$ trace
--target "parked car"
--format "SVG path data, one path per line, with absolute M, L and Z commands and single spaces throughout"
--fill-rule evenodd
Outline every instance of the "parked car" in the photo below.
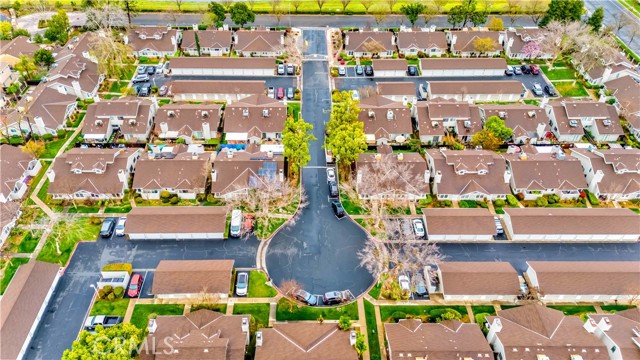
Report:
M 496 226 L 496 230 L 498 235 L 502 235 L 504 234 L 504 230 L 502 224 L 500 220 L 497 216 L 494 216 L 494 221 Z
M 143 65 L 142 65 L 137 68 L 137 74 L 146 74 L 147 70 L 147 67 Z
M 149 75 L 154 75 L 156 72 L 156 67 L 154 66 L 150 66 L 148 67 L 147 68 L 147 72 L 145 72 Z
M 142 75 L 138 75 L 133 78 L 132 82 L 135 84 L 135 83 L 139 83 L 146 82 L 150 80 L 149 76 L 146 74 L 140 74 Z
M 315 296 L 304 290 L 300 289 L 294 295 L 294 296 L 297 300 L 307 304 L 307 305 L 314 306 L 318 304 L 318 298 Z
M 85 322 L 84 329 L 90 331 L 94 331 L 97 326 L 101 325 L 105 328 L 112 327 L 123 322 L 123 318 L 118 316 L 96 315 L 94 316 L 89 316 Z
M 527 65 L 523 65 L 520 67 L 522 72 L 525 74 L 530 74 L 531 72 L 531 70 L 529 66 Z
M 362 65 L 356 65 L 355 71 L 356 73 L 356 75 L 360 75 L 360 76 L 364 74 L 364 70 Z
M 273 98 L 274 98 L 275 92 L 275 88 L 273 87 L 268 87 L 268 97 Z
M 413 65 L 409 65 L 411 66 L 408 66 L 408 70 L 407 72 L 409 76 L 417 76 L 418 74 L 417 67 Z
M 288 99 L 293 99 L 294 97 L 294 89 L 291 87 L 290 86 L 287 90 L 287 94 L 286 95 Z
M 418 92 L 422 100 L 427 100 L 428 96 L 428 93 L 427 88 L 425 84 L 420 84 L 418 88 Z
M 323 296 L 323 303 L 326 305 L 332 305 L 341 303 L 343 301 L 342 294 L 341 292 L 335 291 L 329 291 L 331 292 L 326 292 Z
M 505 75 L 509 76 L 513 76 L 514 74 L 514 73 L 512 68 L 507 68 L 505 71 Z
M 334 181 L 330 181 L 328 184 L 330 197 L 335 198 L 339 195 L 337 183 Z
M 151 85 L 149 84 L 144 84 L 140 89 L 140 90 L 137 95 L 137 96 L 142 97 L 146 97 L 150 95 L 151 89 Z
M 280 87 L 277 90 L 277 95 L 276 93 L 277 99 L 283 99 L 285 95 L 284 90 L 284 88 Z
M 232 237 L 240 237 L 241 233 L 241 227 L 243 218 L 242 211 L 237 209 L 236 209 L 232 211 L 230 226 L 230 231 L 229 235 Z
M 515 75 L 522 75 L 523 73 L 520 67 L 516 66 L 513 66 L 513 70 Z
M 277 74 L 280 75 L 285 75 L 286 70 L 285 69 L 285 65 L 281 64 L 278 64 L 277 69 Z
M 357 101 L 355 100 L 359 101 L 360 100 L 359 93 L 357 90 L 351 90 L 351 94 L 352 100 Z
M 544 94 L 541 86 L 539 83 L 535 83 L 532 88 L 532 92 L 537 96 L 543 96 Z
M 339 66 L 338 69 L 338 75 L 341 76 L 345 76 L 346 74 L 346 68 L 343 66 Z
M 410 291 L 410 281 L 408 276 L 406 275 L 400 275 L 398 278 L 399 284 L 402 291 Z
M 131 278 L 128 289 L 127 294 L 127 296 L 131 298 L 135 298 L 139 297 L 142 288 L 143 282 L 143 276 L 140 274 L 134 274 Z
M 428 294 L 428 292 L 425 285 L 423 280 L 421 279 L 420 279 L 416 281 L 415 288 L 415 293 L 420 296 L 424 296 Z
M 534 75 L 538 75 L 540 72 L 540 67 L 539 69 L 538 65 L 533 64 L 529 66 L 532 74 Z
M 336 217 L 340 218 L 344 217 L 345 213 L 341 203 L 339 201 L 335 200 L 331 202 L 331 204 L 332 208 Z
M 119 217 L 117 224 L 115 228 L 115 232 L 116 236 L 124 236 L 124 231 L 125 227 L 126 219 L 125 217 L 121 217 L 120 219 Z
M 413 219 L 412 222 L 414 232 L 417 237 L 421 238 L 425 236 L 425 231 L 423 223 L 421 219 Z
M 331 181 L 335 182 L 336 180 L 336 176 L 335 169 L 331 167 L 328 167 L 326 170 L 327 177 L 327 181 L 331 182 Z
M 372 76 L 374 75 L 374 71 L 372 66 L 370 65 L 366 65 L 364 69 L 365 75 L 368 76 Z
M 159 96 L 166 96 L 168 91 L 168 87 L 165 85 L 164 85 L 159 88 L 158 93 Z
M 112 218 L 108 218 L 103 221 L 102 226 L 100 232 L 100 236 L 103 237 L 107 238 L 112 236 L 115 227 L 116 221 Z
M 295 75 L 295 65 L 292 64 L 288 64 L 287 67 L 287 74 L 290 75 Z
M 558 96 L 558 94 L 554 88 L 550 85 L 546 85 L 544 89 L 545 91 L 549 96 L 556 97 Z
M 253 232 L 254 226 L 254 215 L 251 214 L 247 214 L 245 217 L 244 228 L 246 232 Z
M 249 278 L 249 274 L 246 272 L 239 272 L 238 274 L 237 272 L 236 287 L 236 295 L 239 296 L 246 296 L 247 294 Z

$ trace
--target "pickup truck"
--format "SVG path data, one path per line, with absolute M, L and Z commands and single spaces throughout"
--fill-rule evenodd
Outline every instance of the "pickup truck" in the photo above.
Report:
M 118 316 L 97 315 L 95 316 L 89 316 L 85 322 L 84 329 L 90 331 L 94 331 L 97 326 L 101 325 L 105 328 L 112 327 L 123 322 L 123 318 Z

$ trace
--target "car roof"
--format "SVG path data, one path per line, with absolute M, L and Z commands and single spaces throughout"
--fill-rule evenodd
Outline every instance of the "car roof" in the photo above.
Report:
M 141 274 L 134 274 L 131 279 L 133 280 L 139 278 L 143 277 L 142 276 Z

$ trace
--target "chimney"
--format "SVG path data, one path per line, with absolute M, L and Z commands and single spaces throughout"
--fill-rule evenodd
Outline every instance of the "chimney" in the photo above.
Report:
M 280 182 L 284 182 L 284 174 L 283 169 L 279 169 L 278 178 Z
M 536 133 L 538 138 L 543 138 L 545 134 L 546 123 L 539 123 L 536 128 Z
M 593 319 L 589 318 L 588 319 L 583 326 L 587 332 L 592 333 L 596 332 L 595 331 L 598 327 L 596 323 Z
M 175 36 L 171 36 L 171 44 L 175 46 L 176 44 L 177 46 L 177 41 Z
M 505 33 L 503 32 L 499 32 L 498 44 L 503 45 L 504 43 L 504 39 Z
M 424 181 L 425 183 L 429 183 L 430 178 L 430 174 L 429 170 L 425 170 L 424 173 Z
M 216 182 L 217 180 L 217 174 L 216 169 L 212 169 L 211 172 L 211 180 L 212 182 Z
M 47 171 L 46 175 L 50 182 L 54 182 L 55 178 L 55 171 L 52 169 L 51 169 Z
M 231 149 L 227 149 L 227 157 L 229 158 L 233 158 L 233 151 Z
M 508 183 L 507 184 L 510 182 L 511 174 L 510 170 L 505 170 L 504 175 L 504 183 Z
M 242 320 L 242 324 L 241 326 L 242 332 L 246 332 L 245 333 L 249 332 L 249 318 L 243 317 Z
M 125 183 L 127 182 L 127 174 L 123 169 L 119 169 L 121 170 L 118 170 L 118 178 L 120 182 Z
M 125 45 L 129 43 L 128 38 L 128 36 L 126 35 L 123 36 L 123 41 Z
M 78 81 L 77 80 L 73 80 L 72 83 L 72 87 L 76 95 L 77 96 L 83 100 L 86 98 L 83 95 L 82 90 Z
M 493 330 L 494 333 L 498 333 L 501 331 L 502 327 L 501 321 L 499 318 L 495 318 L 493 324 L 490 324 L 490 330 Z
M 346 35 L 345 37 L 344 44 L 345 46 L 349 45 L 349 35 Z
M 403 152 L 402 154 L 401 152 L 397 154 L 397 160 L 399 161 L 403 161 Z
M 610 330 L 611 326 L 611 325 L 610 321 L 608 317 L 603 317 L 598 324 L 598 326 L 601 330 L 606 332 L 606 331 Z
M 269 114 L 269 109 L 263 109 L 263 113 L 262 111 L 263 117 L 267 118 L 265 117 L 269 117 L 270 113 Z
M 602 78 L 602 83 L 607 82 L 612 73 L 612 69 L 610 66 L 606 66 L 603 73 Z
M 362 182 L 362 178 L 363 176 L 361 171 L 358 171 L 357 174 L 357 183 L 361 183 Z
M 281 35 L 280 38 L 280 44 L 282 45 L 286 44 L 285 43 L 284 35 Z
M 440 171 L 436 171 L 436 173 L 434 179 L 434 183 L 438 184 L 439 183 L 441 182 L 442 178 L 442 172 Z
M 540 105 L 538 105 L 542 108 L 544 108 L 546 104 L 547 104 L 549 100 L 547 96 L 544 96 L 540 102 Z
M 256 347 L 261 347 L 263 343 L 262 331 L 256 331 L 255 336 L 256 334 Z
M 453 45 L 455 45 L 457 41 L 457 35 L 452 35 L 451 40 L 451 47 L 453 51 Z
M 33 119 L 37 128 L 42 132 L 44 131 L 45 127 L 42 117 L 38 116 L 37 116 Z
M 154 334 L 157 329 L 157 323 L 156 319 L 149 319 L 148 324 L 148 333 L 150 334 Z
M 269 150 L 268 152 L 267 150 L 267 158 L 269 159 L 273 159 L 273 151 Z
M 168 124 L 165 122 L 161 122 L 160 125 L 161 134 L 166 134 L 168 131 Z
M 392 33 L 391 38 L 392 45 L 394 45 L 395 47 L 396 43 L 396 38 Z
M 248 117 L 249 115 L 249 109 L 247 108 L 243 109 L 242 108 L 242 113 L 243 117 Z
M 196 24 L 192 24 L 192 30 L 194 31 L 198 31 L 198 25 Z
M 395 115 L 393 111 L 394 110 L 389 109 L 387 112 L 387 120 L 389 120 L 390 121 L 395 119 Z
M 203 136 L 205 140 L 209 140 L 212 138 L 211 133 L 210 126 L 209 122 L 203 122 L 202 124 L 202 128 Z
M 351 330 L 353 331 L 350 331 L 349 341 L 351 346 L 355 346 L 357 338 L 357 335 L 355 330 Z
M 595 185 L 596 184 L 601 182 L 604 176 L 604 174 L 602 170 L 597 170 L 594 175 L 591 182 Z
M 507 48 L 509 48 L 509 49 L 513 46 L 514 40 L 514 38 L 509 38 Z

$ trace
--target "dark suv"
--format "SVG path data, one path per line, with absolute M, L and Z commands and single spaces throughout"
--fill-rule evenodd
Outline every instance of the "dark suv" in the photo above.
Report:
M 342 295 L 340 292 L 336 291 L 330 291 L 332 292 L 328 292 L 323 295 L 323 303 L 326 305 L 331 305 L 340 304 L 343 300 Z
M 338 201 L 335 200 L 331 202 L 331 204 L 332 208 L 336 216 L 336 217 L 340 218 L 344 217 L 345 213 L 341 203 Z
M 374 74 L 373 67 L 370 65 L 365 65 L 364 71 L 366 76 L 373 76 Z
M 110 218 L 106 218 L 108 219 L 105 219 L 102 225 L 100 232 L 100 236 L 103 237 L 107 238 L 112 236 L 116 223 L 115 219 Z
M 334 181 L 329 181 L 328 183 L 330 195 L 330 197 L 338 197 L 338 187 L 336 182 Z

